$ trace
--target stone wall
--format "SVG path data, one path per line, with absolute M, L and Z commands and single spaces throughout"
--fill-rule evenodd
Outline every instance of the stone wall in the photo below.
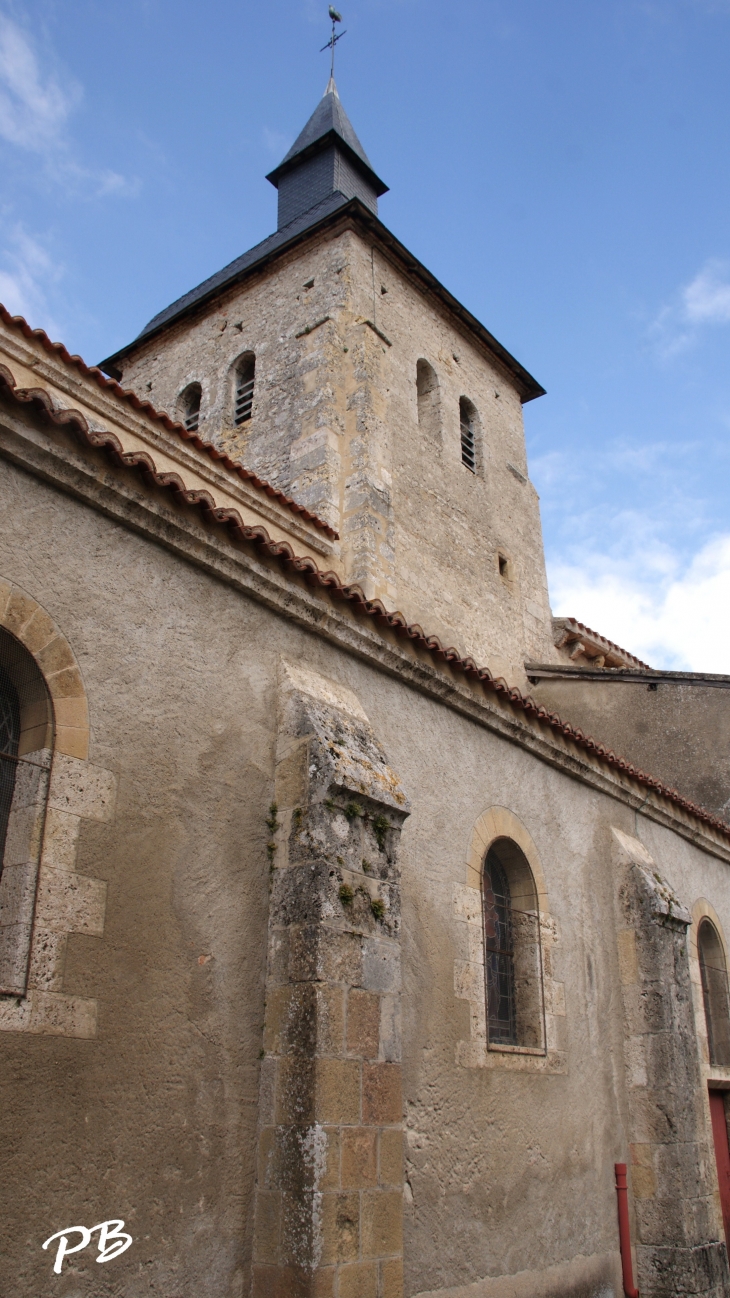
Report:
M 697 683 L 662 681 L 655 684 L 590 681 L 542 679 L 530 689 L 537 701 L 588 733 L 595 735 L 621 755 L 718 816 L 730 819 L 730 690 Z
M 409 804 L 354 694 L 314 673 L 283 664 L 275 799 L 270 814 L 272 876 L 266 1011 L 261 1086 L 253 1293 L 256 1298 L 293 1298 L 296 1294 L 338 1298 L 401 1298 L 403 1281 L 402 1248 L 403 1149 L 402 1145 L 400 899 L 398 839 Z
M 717 1178 L 706 1122 L 706 1106 L 691 986 L 687 931 L 693 918 L 660 873 L 652 856 L 639 840 L 614 828 L 619 963 L 624 1007 L 627 1102 L 635 1215 L 639 1290 L 649 1298 L 701 1294 L 716 1298 L 728 1292 L 730 1277 L 725 1241 L 719 1237 L 714 1196 Z
M 42 608 L 73 651 L 88 707 L 88 762 L 117 788 L 112 815 L 85 815 L 79 784 L 73 874 L 107 885 L 103 930 L 67 932 L 61 995 L 95 1000 L 94 1035 L 0 1031 L 0 1139 L 4 1148 L 2 1286 L 10 1293 L 47 1293 L 55 1280 L 41 1242 L 63 1226 L 123 1217 L 135 1243 L 121 1258 L 98 1267 L 92 1249 L 71 1258 L 57 1290 L 67 1298 L 141 1298 L 153 1288 L 160 1298 L 249 1298 L 253 1267 L 287 1267 L 285 1199 L 295 1183 L 306 1213 L 296 1263 L 305 1279 L 398 1290 L 400 1267 L 397 1233 L 399 1111 L 404 1125 L 403 1293 L 469 1298 L 602 1298 L 620 1293 L 613 1165 L 644 1139 L 632 1128 L 615 904 L 612 825 L 643 843 L 684 910 L 706 897 L 723 932 L 730 932 L 727 851 L 699 823 L 652 804 L 630 780 L 607 775 L 504 709 L 450 686 L 447 668 L 433 681 L 373 633 L 370 640 L 331 603 L 201 525 L 197 516 L 140 491 L 136 478 L 85 451 L 88 473 L 52 485 L 68 447 L 50 430 L 59 460 L 22 468 L 18 448 L 0 424 L 0 568 Z M 521 842 L 535 878 L 545 932 L 547 1055 L 484 1050 L 476 996 L 454 974 L 475 955 L 472 913 L 484 836 L 497 828 Z M 718 1257 L 709 1153 L 696 1190 L 681 1194 L 687 1245 Z M 304 958 L 350 951 L 340 965 L 289 961 L 312 903 L 315 933 L 302 944 Z M 665 933 L 656 952 L 662 979 L 684 997 L 681 962 L 666 964 Z M 677 1061 L 676 1105 L 696 1078 L 690 1058 Z M 398 1065 L 396 953 L 402 970 L 402 1065 Z M 315 1221 L 315 1193 L 326 1199 L 327 1229 Z M 700 1052 L 684 1017 L 681 1050 Z M 382 854 L 374 827 L 381 813 L 389 822 Z M 281 1106 L 268 1109 L 272 1073 Z M 378 983 L 376 948 L 390 980 Z M 402 1110 L 391 1080 L 401 1071 Z M 402 785 L 412 808 L 403 822 Z
M 517 684 L 524 681 L 524 659 L 554 659 L 537 495 L 528 477 L 520 399 L 513 382 L 492 357 L 374 241 L 346 222 L 328 233 L 318 234 L 192 316 L 144 343 L 125 362 L 123 382 L 174 414 L 179 394 L 193 380 L 203 385 L 200 432 L 320 515 L 340 532 L 344 574 L 374 596 Z M 233 424 L 233 366 L 244 351 L 256 353 L 256 388 L 252 420 L 236 429 Z M 432 364 L 439 388 L 440 430 L 418 427 L 416 373 L 419 358 Z M 459 399 L 465 395 L 477 409 L 477 472 L 473 475 L 461 462 Z

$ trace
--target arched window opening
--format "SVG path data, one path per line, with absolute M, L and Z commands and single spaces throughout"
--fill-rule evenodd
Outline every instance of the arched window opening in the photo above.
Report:
M 485 983 L 488 1045 L 492 1047 L 519 1046 L 539 1051 L 544 1049 L 545 1038 L 539 912 L 533 875 L 523 852 L 511 839 L 501 838 L 493 843 L 486 856 L 483 875 L 483 915 L 485 958 Z
M 473 404 L 467 398 L 463 397 L 459 401 L 460 411 L 460 426 L 462 463 L 472 472 L 476 473 L 476 449 L 477 413 Z
M 716 929 L 710 920 L 703 918 L 698 931 L 698 954 L 700 967 L 704 1007 L 711 1065 L 730 1066 L 730 1007 L 727 966 L 722 943 Z
M 254 396 L 255 374 L 255 355 L 247 352 L 237 363 L 236 371 L 234 421 L 235 426 L 239 426 L 251 419 Z
M 18 748 L 20 733 L 20 716 L 17 690 L 4 670 L 0 666 L 0 862 L 3 859 L 7 829 L 13 797 L 16 776 Z
M 426 436 L 436 440 L 440 433 L 440 401 L 438 381 L 436 372 L 426 359 L 418 359 L 416 370 L 417 409 L 419 426 Z
M 191 383 L 181 395 L 179 404 L 180 408 L 180 419 L 187 431 L 193 432 L 198 430 L 199 425 L 202 394 L 202 389 L 200 383 Z
M 34 906 L 51 765 L 53 722 L 51 702 L 42 676 L 32 656 L 9 632 L 0 627 L 0 994 L 25 995 Z

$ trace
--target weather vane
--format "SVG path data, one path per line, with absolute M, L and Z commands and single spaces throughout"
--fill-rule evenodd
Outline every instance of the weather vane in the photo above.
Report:
M 330 4 L 328 10 L 332 23 L 332 31 L 330 39 L 320 52 L 322 52 L 327 49 L 331 49 L 331 68 L 330 77 L 334 78 L 334 69 L 335 49 L 336 43 L 346 34 L 345 30 L 336 35 L 336 24 L 343 21 L 342 15 Z

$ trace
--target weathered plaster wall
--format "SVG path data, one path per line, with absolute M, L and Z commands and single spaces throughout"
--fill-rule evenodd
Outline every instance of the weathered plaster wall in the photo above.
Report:
M 530 689 L 537 701 L 588 733 L 600 736 L 602 742 L 716 815 L 730 818 L 730 690 L 694 684 L 660 682 L 650 690 L 646 684 L 571 680 L 542 680 Z
M 209 1293 L 212 1298 L 243 1293 L 251 1198 L 265 954 L 267 871 L 264 816 L 269 792 L 273 739 L 260 689 L 260 664 L 247 654 L 248 620 L 238 600 L 171 557 L 2 463 L 1 481 L 3 527 L 0 569 L 26 582 L 72 643 L 90 705 L 90 763 L 116 777 L 117 796 L 114 819 L 81 821 L 75 870 L 107 884 L 104 936 L 69 934 L 62 980 L 65 995 L 95 1005 L 94 1039 L 0 1031 L 6 1195 L 0 1288 L 6 1293 L 69 1293 L 97 1297 L 117 1290 L 123 1260 L 124 1295 Z M 93 1251 L 61 1281 L 52 1276 L 41 1242 L 64 1225 L 92 1224 L 116 1216 L 125 1219 L 136 1243 L 119 1265 L 96 1266 Z
M 265 820 L 274 792 L 278 680 L 282 654 L 353 691 L 412 803 L 401 839 L 404 1113 L 406 1130 L 405 1295 L 441 1292 L 473 1298 L 537 1294 L 598 1298 L 619 1293 L 613 1161 L 627 1156 L 627 1105 L 611 861 L 612 824 L 645 840 L 684 904 L 706 896 L 730 932 L 728 866 L 465 717 L 255 603 L 152 543 L 3 461 L 0 477 L 0 570 L 36 597 L 61 629 L 76 655 L 89 704 L 91 761 L 117 778 L 115 819 L 82 824 L 77 869 L 108 883 L 104 936 L 70 935 L 63 979 L 69 994 L 96 998 L 99 1024 L 93 1041 L 2 1032 L 2 1145 L 9 1153 L 3 1187 L 4 1283 L 19 1292 L 47 1292 L 50 1264 L 39 1243 L 64 1225 L 124 1217 L 136 1243 L 119 1261 L 100 1268 L 84 1253 L 57 1291 L 68 1298 L 140 1297 L 154 1289 L 163 1298 L 238 1298 L 249 1290 L 259 1065 L 263 1037 L 269 869 Z M 474 1022 L 458 976 L 465 961 L 464 917 L 455 902 L 470 885 L 474 828 L 490 808 L 505 808 L 535 844 L 550 921 L 550 988 L 553 1029 L 546 1057 L 470 1052 Z
M 194 316 L 144 344 L 126 363 L 123 382 L 174 413 L 179 394 L 195 379 L 203 386 L 200 431 L 320 515 L 341 533 L 345 577 L 426 628 L 517 684 L 524 680 L 524 659 L 552 660 L 556 655 L 551 628 L 537 495 L 528 478 L 520 398 L 511 380 L 474 340 L 392 260 L 355 230 L 345 225 L 326 236 L 318 235 Z M 253 418 L 238 430 L 233 427 L 233 366 L 244 350 L 257 353 Z M 436 436 L 418 426 L 415 367 L 422 357 L 432 365 L 438 378 L 441 427 Z M 472 400 L 478 414 L 476 475 L 460 462 L 459 398 Z

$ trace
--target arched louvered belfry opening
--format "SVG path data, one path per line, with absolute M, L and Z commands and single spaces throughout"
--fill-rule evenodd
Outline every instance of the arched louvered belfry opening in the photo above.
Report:
M 499 838 L 493 842 L 486 855 L 483 871 L 483 909 L 487 1038 L 489 1047 L 523 1047 L 534 1050 L 545 1050 L 545 1034 L 539 911 L 536 887 L 527 859 L 519 846 L 510 838 Z
M 255 383 L 255 353 L 246 351 L 236 362 L 234 368 L 235 381 L 234 386 L 234 426 L 240 426 L 252 419 Z
M 431 364 L 426 360 L 422 358 L 417 361 L 416 374 L 417 410 L 419 427 L 428 439 L 434 442 L 439 439 L 441 430 L 439 385 L 436 372 Z
M 730 1066 L 730 999 L 728 991 L 728 974 L 724 948 L 717 930 L 711 920 L 704 918 L 699 925 L 697 942 L 710 1060 L 711 1064 L 725 1067 Z
M 195 382 L 188 385 L 180 395 L 178 406 L 178 417 L 188 432 L 193 432 L 199 429 L 202 395 L 202 389 L 200 383 Z
M 462 463 L 472 472 L 476 474 L 477 464 L 477 451 L 478 417 L 476 409 L 472 402 L 467 397 L 461 397 L 459 402 L 460 418 L 461 452 Z

